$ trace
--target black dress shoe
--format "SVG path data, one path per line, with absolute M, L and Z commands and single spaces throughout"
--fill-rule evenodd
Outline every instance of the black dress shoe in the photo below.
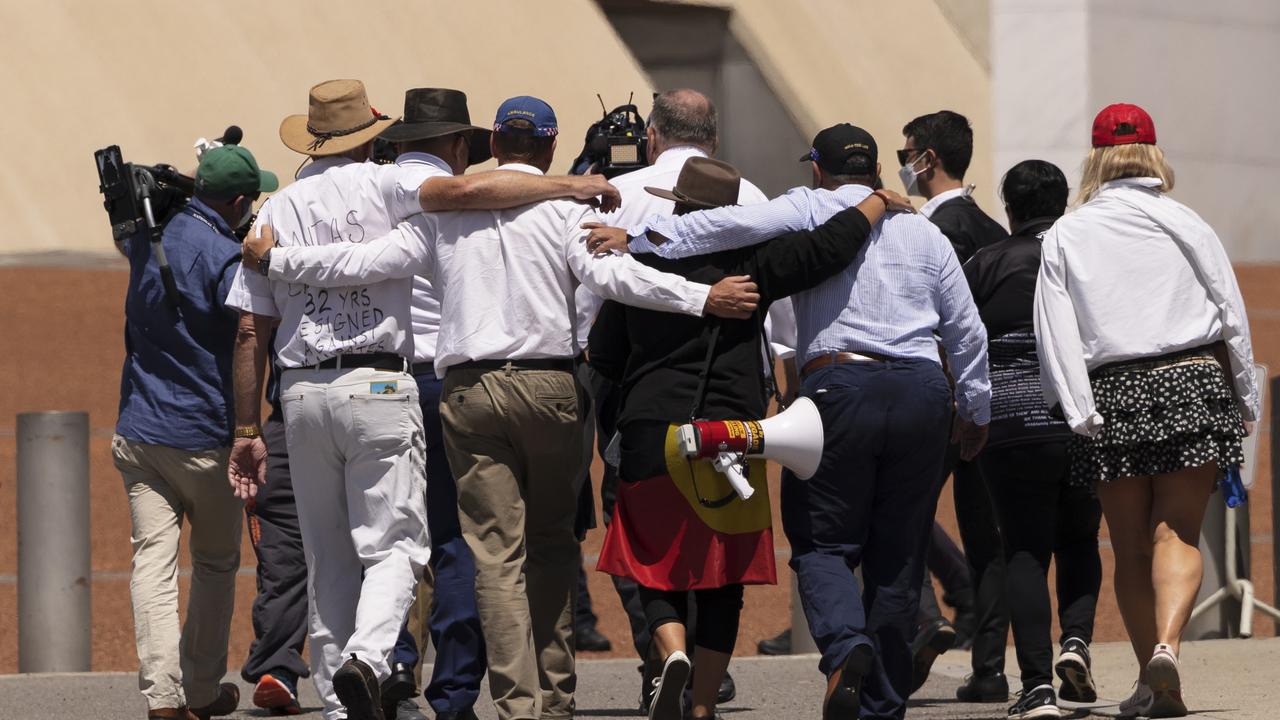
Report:
M 1007 678 L 1003 673 L 981 675 L 973 674 L 966 677 L 963 683 L 956 691 L 956 696 L 958 700 L 971 703 L 984 703 L 1007 702 L 1009 698 L 1009 690 Z
M 477 716 L 471 707 L 461 711 L 449 711 L 441 712 L 436 714 L 436 720 L 478 720 Z
M 225 716 L 234 713 L 238 707 L 240 696 L 239 687 L 232 683 L 222 683 L 219 687 L 219 695 L 209 704 L 199 708 L 189 708 L 190 713 L 200 720 L 208 720 L 213 717 Z
M 611 651 L 612 647 L 610 640 L 594 627 L 589 626 L 581 628 L 575 630 L 576 649 L 580 651 L 603 652 Z
M 374 672 L 369 665 L 352 654 L 350 658 L 333 674 L 332 681 L 334 692 L 347 711 L 348 720 L 386 720 L 382 706 L 380 685 Z
M 874 662 L 874 650 L 869 644 L 855 645 L 841 667 L 837 670 L 839 676 L 835 690 L 825 703 L 822 717 L 826 720 L 853 720 L 859 717 L 862 695 L 861 690 L 864 679 L 872 671 Z
M 400 705 L 402 701 L 412 701 L 417 695 L 416 680 L 413 667 L 402 663 L 393 663 L 391 675 L 381 684 L 381 699 L 383 711 L 386 720 L 395 720 L 399 715 L 401 710 Z M 418 708 L 416 703 L 412 703 L 414 708 Z
M 717 696 L 717 704 L 726 704 L 736 698 L 736 684 L 730 673 L 727 670 L 721 681 Z
M 911 645 L 913 660 L 913 674 L 911 692 L 916 692 L 927 681 L 932 667 L 938 656 L 951 649 L 956 641 L 956 632 L 946 620 L 940 618 L 921 627 Z
M 766 639 L 759 641 L 757 646 L 759 654 L 770 656 L 774 656 L 787 655 L 791 654 L 791 629 L 788 628 L 775 637 Z

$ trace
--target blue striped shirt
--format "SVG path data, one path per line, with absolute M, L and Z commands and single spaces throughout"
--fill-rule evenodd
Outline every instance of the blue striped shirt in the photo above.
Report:
M 894 357 L 927 359 L 941 364 L 937 343 L 940 338 L 956 383 L 957 408 L 961 417 L 982 424 L 988 423 L 991 392 L 987 366 L 986 333 L 952 246 L 933 224 L 920 215 L 894 213 L 877 225 L 852 265 L 816 287 L 794 296 L 801 365 L 820 355 L 835 352 L 870 352 Z M 717 209 L 677 216 L 654 216 L 628 229 L 632 252 L 653 252 L 665 258 L 686 257 L 756 244 L 790 231 L 812 229 L 845 208 L 858 204 L 871 193 L 867 186 L 846 185 L 834 190 L 796 188 L 765 204 Z M 655 247 L 644 234 L 650 230 L 662 234 L 668 241 Z

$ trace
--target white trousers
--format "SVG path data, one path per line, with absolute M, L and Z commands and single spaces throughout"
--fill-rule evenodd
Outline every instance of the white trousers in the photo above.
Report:
M 370 665 L 381 681 L 390 676 L 389 658 L 430 555 L 425 506 L 425 440 L 416 384 L 409 373 L 359 368 L 322 370 L 298 369 L 284 371 L 281 390 L 292 479 L 308 569 L 309 639 L 312 674 L 328 720 L 346 717 L 333 689 L 331 676 L 352 654 Z

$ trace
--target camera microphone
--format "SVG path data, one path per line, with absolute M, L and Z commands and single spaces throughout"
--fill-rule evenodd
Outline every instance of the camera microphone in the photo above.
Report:
M 235 125 L 229 125 L 221 138 L 217 139 L 225 145 L 239 145 L 243 137 L 243 132 L 239 126 Z

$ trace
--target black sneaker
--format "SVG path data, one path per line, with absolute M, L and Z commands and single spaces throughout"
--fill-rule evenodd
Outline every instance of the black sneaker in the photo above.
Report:
M 938 656 L 953 648 L 957 637 L 956 631 L 947 620 L 940 618 L 927 624 L 919 630 L 911 645 L 913 660 L 913 673 L 911 693 L 916 692 L 928 679 L 932 667 Z
M 1078 638 L 1069 638 L 1062 645 L 1059 657 L 1055 665 L 1055 671 L 1061 681 L 1060 697 L 1066 701 L 1085 703 L 1092 703 L 1097 701 L 1097 693 L 1091 673 L 1091 658 L 1088 645 Z
M 353 654 L 334 674 L 332 680 L 334 691 L 340 701 L 347 710 L 348 720 L 385 720 L 381 699 L 380 685 L 372 668 Z
M 683 720 L 683 693 L 692 672 L 692 665 L 686 653 L 677 650 L 671 653 L 663 664 L 661 674 L 652 681 L 654 689 L 648 713 L 649 720 Z
M 963 702 L 974 703 L 986 703 L 1007 702 L 1009 695 L 1009 690 L 1006 676 L 1002 673 L 980 675 L 974 673 L 966 677 L 962 685 L 957 689 L 956 694 L 957 699 Z
M 791 654 L 791 629 L 788 628 L 775 637 L 766 639 L 759 641 L 757 647 L 759 654 L 769 656 L 778 656 Z
M 647 661 L 637 668 L 642 677 L 639 701 L 639 710 L 642 715 L 648 715 L 656 685 L 656 680 L 661 671 L 661 664 L 655 661 Z
M 1061 712 L 1057 705 L 1054 691 L 1051 685 L 1041 685 L 1031 690 L 1022 692 L 1017 701 L 1008 711 L 1008 719 L 1013 720 L 1032 720 L 1040 718 L 1061 718 Z

